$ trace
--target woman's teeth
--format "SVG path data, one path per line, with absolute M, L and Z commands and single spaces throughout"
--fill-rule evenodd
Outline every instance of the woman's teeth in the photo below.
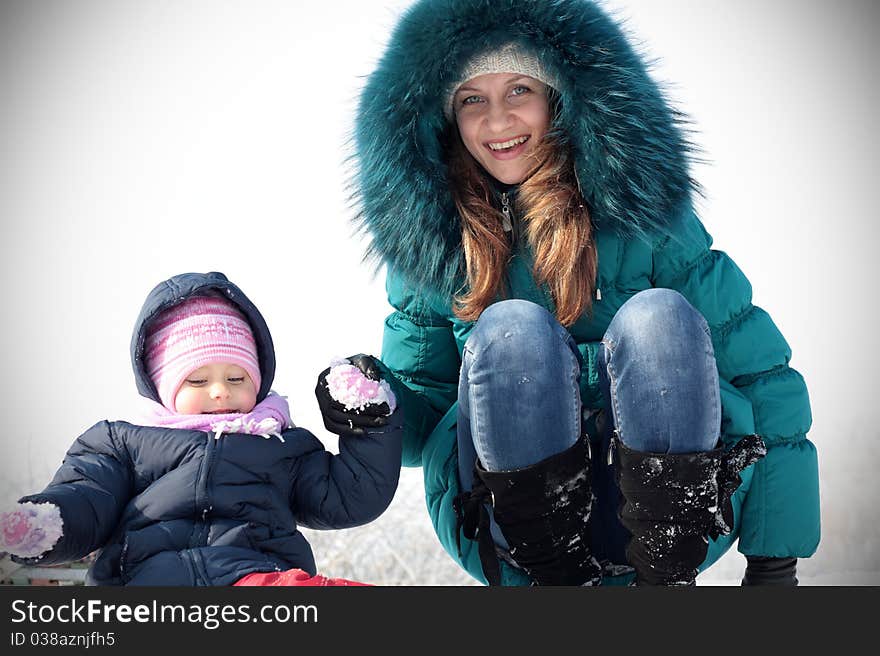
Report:
M 529 136 L 523 136 L 501 143 L 489 143 L 488 146 L 493 151 L 507 150 L 523 143 L 528 140 Z

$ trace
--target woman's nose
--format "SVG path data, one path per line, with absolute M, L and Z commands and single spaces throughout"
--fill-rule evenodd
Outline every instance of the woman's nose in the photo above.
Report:
M 509 127 L 511 120 L 510 112 L 502 103 L 494 103 L 490 105 L 487 116 L 487 122 L 490 130 L 497 133 L 501 133 Z

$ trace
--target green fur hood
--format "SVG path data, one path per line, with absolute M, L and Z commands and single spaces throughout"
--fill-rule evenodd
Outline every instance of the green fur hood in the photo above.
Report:
M 441 140 L 446 124 L 442 106 L 445 92 L 472 56 L 514 41 L 537 55 L 558 83 L 561 105 L 556 126 L 568 140 L 574 156 L 577 178 L 597 230 L 611 230 L 625 237 L 646 235 L 665 228 L 674 208 L 688 199 L 694 186 L 688 172 L 688 148 L 680 117 L 670 106 L 618 25 L 596 4 L 588 0 L 421 0 L 409 8 L 398 24 L 377 67 L 368 80 L 360 98 L 355 129 L 356 164 L 355 195 L 358 227 L 371 237 L 367 258 L 395 269 L 417 288 L 450 298 L 465 278 L 460 223 L 449 191 Z

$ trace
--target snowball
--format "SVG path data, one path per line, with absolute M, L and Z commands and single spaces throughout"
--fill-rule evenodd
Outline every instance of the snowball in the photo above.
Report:
M 0 530 L 3 542 L 2 549 L 14 555 L 29 558 L 39 557 L 51 550 L 63 534 L 63 524 L 59 508 L 51 503 L 37 503 L 25 502 L 17 504 L 13 510 L 0 514 Z
M 389 414 L 394 412 L 396 405 L 396 399 L 387 381 L 381 380 L 372 380 L 366 377 L 360 369 L 346 361 L 334 360 L 331 364 L 331 368 L 326 380 L 331 396 L 348 410 L 361 410 L 370 405 L 378 405 L 384 402 L 389 406 Z

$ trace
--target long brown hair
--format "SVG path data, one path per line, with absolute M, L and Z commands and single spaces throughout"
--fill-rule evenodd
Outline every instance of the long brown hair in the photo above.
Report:
M 597 270 L 597 257 L 589 211 L 579 191 L 570 150 L 557 135 L 548 132 L 532 153 L 536 165 L 519 187 L 516 209 L 525 227 L 525 237 L 534 254 L 533 276 L 538 285 L 546 284 L 556 307 L 556 318 L 564 327 L 573 324 L 583 312 L 591 310 Z M 453 197 L 462 222 L 462 243 L 465 257 L 467 281 L 465 293 L 455 297 L 453 307 L 456 316 L 466 321 L 475 321 L 500 293 L 512 252 L 509 238 L 502 228 L 503 214 L 493 205 L 491 185 L 487 175 L 466 149 L 456 127 L 451 125 L 447 141 L 447 162 Z

